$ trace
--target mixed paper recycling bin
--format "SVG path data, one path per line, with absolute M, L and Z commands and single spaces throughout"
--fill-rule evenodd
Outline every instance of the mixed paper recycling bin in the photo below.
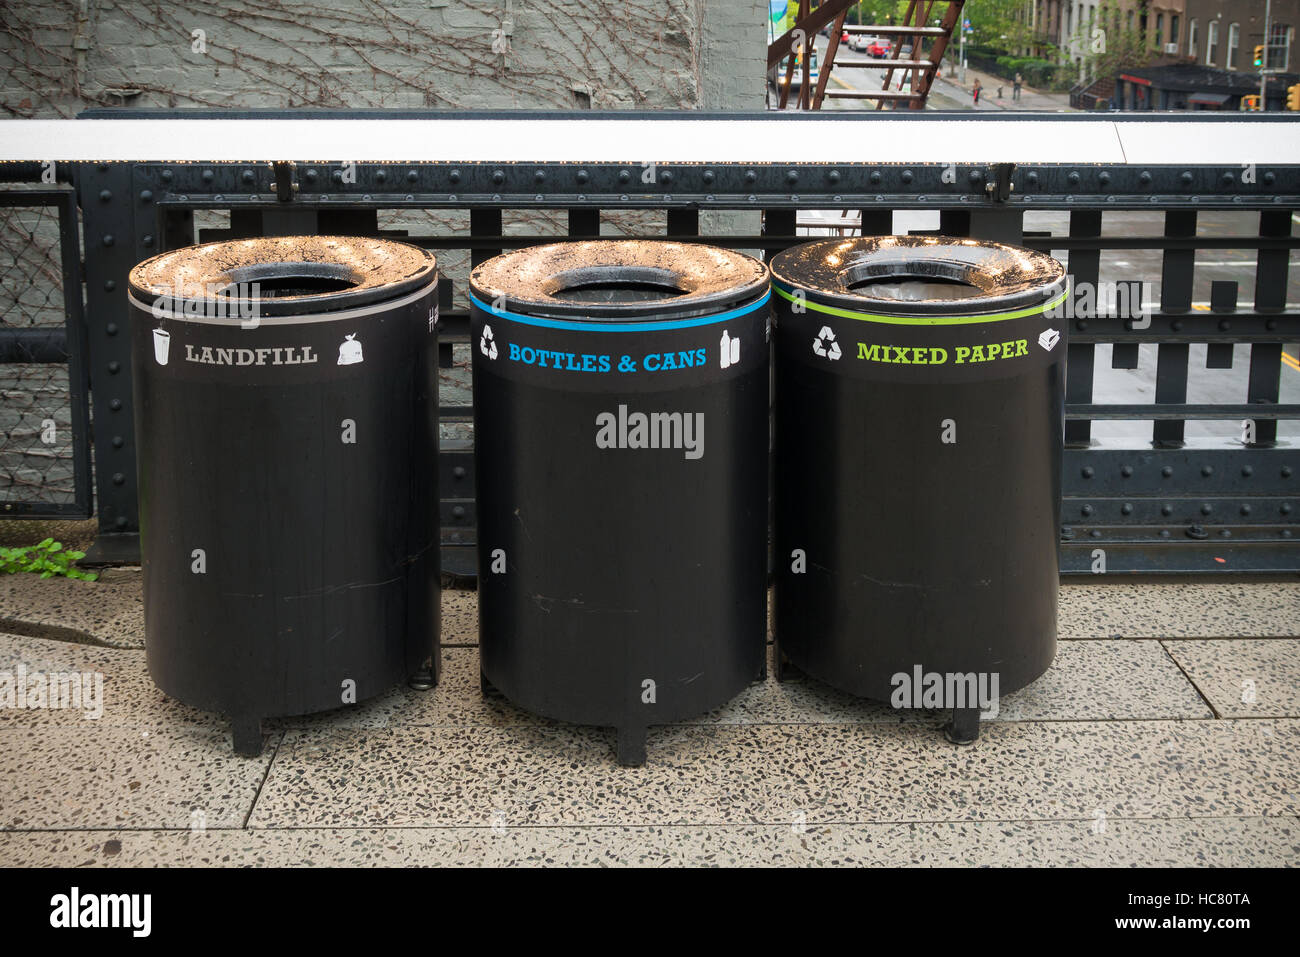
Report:
M 262 718 L 331 710 L 375 695 L 412 676 L 436 682 L 439 626 L 436 341 L 438 275 L 433 257 L 415 246 L 370 238 L 283 237 L 204 244 L 162 254 L 140 264 L 129 274 L 147 658 L 152 679 L 167 694 L 190 705 L 230 716 L 236 751 L 260 753 Z
M 980 713 L 1047 670 L 1055 653 L 1066 326 L 1052 315 L 1066 293 L 1065 270 L 1047 255 L 1006 245 L 963 239 L 881 237 L 813 242 L 787 250 L 773 258 L 775 461 L 775 629 L 778 677 L 785 661 L 839 689 L 899 706 L 951 708 L 950 739 L 974 741 Z
M 626 765 L 644 762 L 647 727 L 699 714 L 724 703 L 764 671 L 769 415 L 768 287 L 765 267 L 750 257 L 708 245 L 592 239 L 512 251 L 478 266 L 471 275 L 481 665 L 483 681 L 529 711 L 560 720 L 618 728 L 618 759 Z

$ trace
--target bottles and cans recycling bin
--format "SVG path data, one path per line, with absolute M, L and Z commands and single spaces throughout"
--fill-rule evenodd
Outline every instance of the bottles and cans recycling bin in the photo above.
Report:
M 237 752 L 260 754 L 262 718 L 332 710 L 372 697 L 411 677 L 426 687 L 437 681 L 439 624 L 436 339 L 438 273 L 433 256 L 415 246 L 372 238 L 275 237 L 202 244 L 165 253 L 140 263 L 129 275 L 147 662 L 159 689 L 190 706 L 229 715 Z
M 591 240 L 523 248 L 482 263 L 471 274 L 471 347 L 473 352 L 481 669 L 483 682 L 525 709 L 554 719 L 617 728 L 617 756 L 624 765 L 644 762 L 647 727 L 693 716 L 720 706 L 765 671 L 769 414 L 768 282 L 764 265 L 748 256 L 711 246 L 657 241 Z
M 1055 657 L 1058 580 L 1060 469 L 1063 443 L 1065 324 L 1054 316 L 1067 292 L 1064 267 L 1044 253 L 963 238 L 879 237 L 817 241 L 786 250 L 773 258 L 775 555 L 774 626 L 778 675 L 786 662 L 839 689 L 899 706 L 951 709 L 948 737 L 963 744 L 976 739 L 980 714 L 992 715 L 997 698 L 1040 677 Z

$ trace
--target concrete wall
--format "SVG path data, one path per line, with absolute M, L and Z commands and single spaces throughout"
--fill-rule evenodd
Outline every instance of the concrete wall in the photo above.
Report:
M 85 106 L 345 108 L 762 109 L 766 36 L 763 0 L 493 0 L 388 0 L 324 4 L 302 0 L 172 4 L 142 0 L 6 0 L 0 46 L 0 116 L 71 116 Z

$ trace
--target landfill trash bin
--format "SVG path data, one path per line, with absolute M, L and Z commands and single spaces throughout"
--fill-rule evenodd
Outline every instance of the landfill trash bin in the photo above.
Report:
M 969 239 L 880 237 L 811 242 L 777 254 L 771 264 L 774 297 L 775 625 L 778 679 L 785 661 L 841 690 L 905 707 L 935 707 L 953 711 L 947 733 L 953 741 L 974 741 L 981 711 L 990 717 L 998 697 L 1028 684 L 1048 668 L 1055 653 L 1065 361 L 1064 323 L 1053 317 L 1067 291 L 1064 267 L 1044 253 Z
M 484 683 L 530 711 L 563 721 L 617 727 L 617 756 L 624 765 L 644 762 L 647 727 L 702 713 L 722 704 L 765 670 L 766 546 L 769 435 L 768 288 L 765 266 L 748 256 L 711 246 L 654 241 L 592 241 L 546 245 L 510 252 L 480 265 L 471 275 L 481 668 Z
M 436 331 L 438 274 L 433 256 L 415 246 L 372 238 L 294 236 L 209 243 L 165 253 L 140 263 L 129 275 L 147 658 L 151 677 L 162 691 L 192 706 L 229 715 L 237 752 L 260 754 L 262 718 L 330 710 L 374 696 L 413 675 L 426 687 L 437 681 L 439 627 Z

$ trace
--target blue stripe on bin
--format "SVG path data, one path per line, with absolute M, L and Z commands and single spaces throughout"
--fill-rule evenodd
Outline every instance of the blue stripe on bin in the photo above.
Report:
M 749 314 L 767 304 L 771 295 L 770 288 L 755 303 L 722 313 L 684 319 L 653 322 L 628 322 L 620 323 L 593 321 L 579 321 L 552 319 L 530 316 L 497 309 L 479 300 L 473 294 L 469 296 L 471 303 L 492 316 L 529 325 L 573 331 L 634 332 L 671 330 L 702 326 L 720 323 Z

